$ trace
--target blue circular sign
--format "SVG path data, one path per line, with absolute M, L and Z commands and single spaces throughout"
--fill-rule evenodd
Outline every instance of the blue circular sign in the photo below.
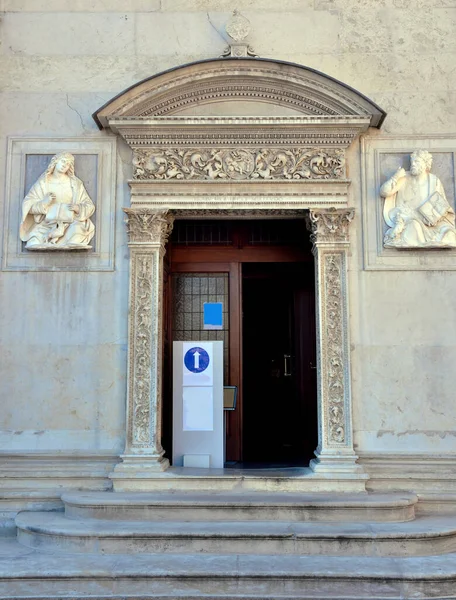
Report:
M 200 373 L 207 369 L 210 359 L 207 351 L 200 347 L 194 347 L 187 351 L 184 357 L 184 363 L 186 367 L 190 372 L 195 373 Z

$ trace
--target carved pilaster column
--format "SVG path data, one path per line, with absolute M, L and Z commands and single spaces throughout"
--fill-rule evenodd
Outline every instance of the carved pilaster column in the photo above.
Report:
M 310 210 L 308 222 L 315 256 L 317 325 L 318 412 L 319 438 L 318 446 L 315 452 L 316 458 L 311 461 L 311 468 L 317 472 L 339 472 L 362 473 L 362 468 L 356 464 L 357 457 L 353 449 L 349 334 L 348 322 L 347 257 L 349 242 L 349 225 L 355 215 L 352 209 L 332 209 Z
M 127 424 L 125 453 L 111 475 L 115 490 L 132 490 L 141 489 L 141 481 L 147 478 L 153 472 L 165 470 L 169 465 L 169 461 L 163 457 L 164 451 L 161 445 L 162 380 L 163 282 L 163 260 L 166 242 L 172 230 L 173 218 L 167 211 L 156 211 L 146 208 L 124 208 L 129 238 L 130 262 L 129 333 L 127 389 Z

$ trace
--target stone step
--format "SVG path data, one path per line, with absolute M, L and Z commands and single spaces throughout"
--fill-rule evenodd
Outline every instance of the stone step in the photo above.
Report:
M 415 494 L 323 494 L 237 493 L 148 493 L 71 492 L 61 496 L 65 506 L 65 515 L 72 519 L 85 518 L 106 519 L 127 521 L 164 521 L 168 520 L 191 521 L 289 521 L 293 522 L 316 521 L 343 521 L 396 522 L 413 520 L 418 499 Z
M 383 557 L 319 556 L 210 555 L 154 554 L 131 555 L 49 554 L 12 544 L 5 545 L 3 550 L 0 542 L 0 599 L 32 599 L 71 598 L 75 600 L 92 598 L 115 599 L 135 598 L 169 600 L 324 600 L 358 599 L 441 598 L 454 598 L 456 587 L 456 554 L 424 557 L 394 558 Z
M 136 521 L 119 521 L 92 519 L 68 519 L 61 513 L 32 513 L 22 512 L 16 518 L 19 542 L 28 547 L 54 552 L 125 553 L 203 553 L 293 555 L 310 554 L 321 555 L 412 556 L 456 552 L 456 523 L 453 517 L 420 517 L 413 521 L 401 523 L 353 523 L 262 521 L 227 522 L 173 521 L 144 522 Z
M 357 472 L 355 464 L 355 472 L 336 469 L 329 472 L 315 472 L 309 467 L 268 468 L 264 469 L 211 468 L 207 469 L 199 468 L 171 467 L 165 471 L 149 472 L 137 472 L 134 476 L 121 470 L 114 472 L 112 476 L 116 492 L 182 492 L 186 491 L 203 492 L 256 492 L 301 493 L 305 494 L 322 493 L 332 493 L 347 494 L 366 493 L 366 482 L 369 478 L 368 474 Z

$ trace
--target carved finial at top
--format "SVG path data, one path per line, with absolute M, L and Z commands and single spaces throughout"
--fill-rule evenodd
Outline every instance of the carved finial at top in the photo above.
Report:
M 243 40 L 247 37 L 251 30 L 251 26 L 249 20 L 241 15 L 238 10 L 234 10 L 232 18 L 228 22 L 225 29 L 228 34 L 234 41 L 239 42 Z
M 232 17 L 228 22 L 225 28 L 228 35 L 233 40 L 226 49 L 221 57 L 245 57 L 249 56 L 253 57 L 257 56 L 251 46 L 245 41 L 251 30 L 251 26 L 249 20 L 240 14 L 238 10 L 234 10 Z

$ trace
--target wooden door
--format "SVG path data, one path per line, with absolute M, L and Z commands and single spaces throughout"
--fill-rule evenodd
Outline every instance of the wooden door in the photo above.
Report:
M 312 362 L 315 351 L 313 292 L 311 285 L 313 280 L 312 265 L 299 263 L 256 263 L 244 265 L 243 290 L 243 348 L 244 354 L 243 375 L 244 425 L 243 429 L 244 449 L 243 460 L 247 462 L 276 464 L 277 466 L 307 463 L 316 445 L 316 384 Z
M 211 230 L 211 224 L 206 222 L 201 224 L 193 222 L 181 223 L 171 241 L 168 253 L 170 261 L 168 287 L 168 296 L 172 307 L 176 291 L 173 287 L 183 273 L 197 277 L 209 277 L 212 273 L 215 277 L 226 276 L 228 284 L 228 308 L 229 336 L 227 358 L 228 364 L 225 374 L 225 385 L 234 385 L 238 387 L 238 401 L 236 410 L 228 414 L 227 425 L 226 452 L 227 461 L 241 461 L 244 457 L 243 444 L 245 440 L 243 420 L 250 413 L 244 408 L 243 362 L 243 300 L 243 266 L 250 264 L 275 264 L 280 272 L 280 264 L 304 263 L 313 268 L 313 262 L 308 241 L 302 234 L 303 228 L 299 230 L 298 243 L 294 242 L 291 233 L 294 229 L 281 222 L 280 229 L 285 237 L 285 242 L 277 243 L 277 235 L 272 233 L 269 223 L 260 234 L 258 221 L 253 229 L 248 222 L 219 222 Z M 282 355 L 289 355 L 288 365 L 291 370 L 294 350 L 294 326 L 289 319 L 295 319 L 294 292 L 289 290 L 288 295 L 282 301 L 281 318 L 288 342 L 288 349 L 284 347 Z M 168 332 L 167 339 L 174 340 L 173 327 L 175 323 L 171 308 L 167 322 Z M 293 375 L 293 383 L 286 381 L 285 385 L 292 388 L 288 397 L 296 399 L 298 387 L 297 380 Z M 168 398 L 164 398 L 168 408 L 165 412 L 170 423 L 171 398 L 168 391 Z M 172 374 L 168 369 L 167 378 L 171 381 Z M 172 447 L 166 435 L 167 443 L 166 448 Z M 181 242 L 180 234 L 184 237 L 185 244 Z M 168 355 L 172 350 L 172 343 L 168 349 Z M 172 365 L 172 360 L 168 359 L 168 365 Z M 276 335 L 281 336 L 277 327 Z M 262 243 L 267 236 L 268 242 Z M 313 291 L 313 274 L 311 286 Z

